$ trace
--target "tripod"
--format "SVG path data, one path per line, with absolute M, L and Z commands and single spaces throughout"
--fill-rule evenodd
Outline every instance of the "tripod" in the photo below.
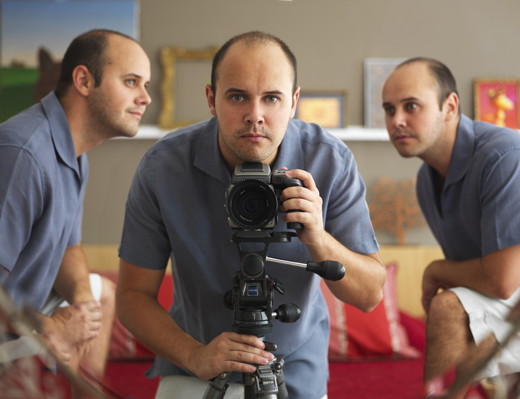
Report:
M 240 334 L 254 335 L 262 338 L 274 328 L 270 320 L 274 318 L 282 322 L 296 322 L 302 313 L 295 304 L 284 304 L 273 310 L 274 289 L 284 295 L 284 290 L 280 282 L 270 277 L 266 274 L 264 265 L 266 260 L 305 268 L 326 278 L 333 280 L 339 280 L 345 275 L 345 268 L 337 262 L 308 263 L 307 265 L 294 262 L 280 261 L 266 256 L 270 242 L 288 242 L 297 234 L 290 232 L 268 232 L 264 230 L 248 230 L 235 232 L 231 240 L 236 243 L 240 254 L 241 264 L 240 271 L 235 274 L 233 282 L 233 290 L 227 293 L 225 298 L 227 306 L 234 311 L 234 319 L 233 330 Z M 244 373 L 242 377 L 244 388 L 245 399 L 259 398 L 276 399 L 287 399 L 288 395 L 283 372 L 283 360 L 275 359 L 267 366 L 257 365 L 255 373 Z M 210 382 L 202 399 L 219 399 L 224 398 L 231 373 L 222 373 Z M 265 342 L 266 350 L 272 352 L 276 350 L 276 344 Z M 251 246 L 256 246 L 256 250 L 247 250 Z

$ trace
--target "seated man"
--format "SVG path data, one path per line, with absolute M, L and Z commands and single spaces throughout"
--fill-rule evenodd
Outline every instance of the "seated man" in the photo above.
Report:
M 141 46 L 133 39 L 117 32 L 105 30 L 94 30 L 83 34 L 72 41 L 63 58 L 60 78 L 56 90 L 43 98 L 41 102 L 13 117 L 0 125 L 0 280 L 8 295 L 19 308 L 28 307 L 39 322 L 39 332 L 61 361 L 66 362 L 74 371 L 82 366 L 99 379 L 104 372 L 115 308 L 113 284 L 98 277 L 89 278 L 86 260 L 80 244 L 83 201 L 88 175 L 86 151 L 115 136 L 133 136 L 137 133 L 140 120 L 150 100 L 147 90 L 150 74 L 150 63 Z M 67 301 L 67 306 L 58 307 L 63 300 Z M 76 392 L 74 397 L 83 397 L 82 392 Z
M 424 271 L 422 302 L 427 314 L 427 348 L 424 377 L 427 384 L 446 373 L 455 363 L 460 363 L 477 343 L 484 352 L 504 340 L 513 327 L 507 317 L 520 298 L 520 229 L 520 135 L 516 131 L 473 120 L 460 114 L 459 101 L 455 80 L 447 67 L 438 61 L 424 58 L 414 58 L 399 65 L 388 78 L 383 89 L 383 105 L 386 115 L 386 123 L 391 142 L 402 157 L 419 157 L 424 163 L 418 173 L 417 192 L 419 203 L 431 229 L 443 251 L 446 258 L 432 262 Z M 488 377 L 520 371 L 520 332 L 516 331 L 514 338 L 475 378 Z M 457 370 L 459 374 L 466 372 L 473 362 L 462 362 Z M 464 389 L 458 394 L 463 398 Z

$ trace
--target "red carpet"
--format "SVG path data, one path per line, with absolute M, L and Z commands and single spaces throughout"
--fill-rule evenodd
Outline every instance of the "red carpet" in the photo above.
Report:
M 329 399 L 420 399 L 422 392 L 422 359 L 412 360 L 389 360 L 340 363 L 331 363 L 330 368 Z M 149 368 L 151 362 L 117 362 L 111 361 L 107 370 L 107 384 L 118 396 L 127 399 L 153 399 L 158 381 L 157 379 L 151 380 L 144 376 L 144 372 Z
M 328 399 L 418 399 L 422 397 L 422 359 L 405 360 L 389 360 L 334 363 L 330 363 L 330 380 L 328 388 Z
M 355 361 L 330 364 L 329 399 L 422 399 L 422 359 L 385 360 L 373 360 Z M 159 379 L 149 379 L 143 374 L 151 366 L 151 361 L 109 361 L 105 383 L 109 389 L 105 391 L 107 398 L 114 399 L 153 399 Z M 33 375 L 27 380 L 28 375 L 23 369 L 18 370 L 11 370 L 14 378 L 10 380 L 11 384 L 6 385 L 6 374 L 0 380 L 0 397 L 7 399 L 30 399 L 41 397 L 70 399 L 68 392 L 68 384 L 63 376 L 44 371 L 40 380 L 37 370 L 33 369 Z M 41 386 L 41 395 L 35 396 L 29 381 Z M 466 398 L 481 399 L 486 395 L 480 395 L 477 390 L 473 390 Z
M 149 379 L 144 375 L 145 371 L 149 369 L 152 364 L 152 361 L 110 361 L 107 368 L 106 385 L 113 391 L 113 395 L 108 397 L 131 399 L 153 399 L 155 394 L 159 379 Z M 111 394 L 109 391 L 107 395 Z

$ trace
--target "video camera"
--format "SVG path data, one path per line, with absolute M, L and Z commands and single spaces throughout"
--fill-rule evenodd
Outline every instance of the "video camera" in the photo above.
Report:
M 226 192 L 226 207 L 228 214 L 228 221 L 231 228 L 247 230 L 272 229 L 276 226 L 280 202 L 280 194 L 285 188 L 293 186 L 302 186 L 302 182 L 298 179 L 286 177 L 284 170 L 275 170 L 272 174 L 269 165 L 256 162 L 247 162 L 236 166 L 232 180 L 232 183 Z M 289 223 L 287 228 L 299 229 L 303 227 L 300 223 Z

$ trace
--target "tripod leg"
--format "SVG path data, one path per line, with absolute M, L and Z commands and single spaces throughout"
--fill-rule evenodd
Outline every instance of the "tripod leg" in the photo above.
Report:
M 288 399 L 288 394 L 287 387 L 285 383 L 283 369 L 283 359 L 279 362 L 275 363 L 274 368 L 274 370 L 278 387 L 278 394 L 277 398 L 280 399 Z
M 223 373 L 218 376 L 214 378 L 210 381 L 208 386 L 204 394 L 203 399 L 223 399 L 228 387 L 228 383 L 227 382 L 230 376 L 230 373 Z
M 255 373 L 243 375 L 245 399 L 263 398 L 268 399 L 287 398 L 287 396 L 279 396 L 278 377 L 277 370 L 276 369 L 280 363 L 277 363 L 265 366 L 257 366 Z M 283 388 L 287 394 L 287 392 L 284 383 Z M 279 371 L 281 371 L 280 367 Z

